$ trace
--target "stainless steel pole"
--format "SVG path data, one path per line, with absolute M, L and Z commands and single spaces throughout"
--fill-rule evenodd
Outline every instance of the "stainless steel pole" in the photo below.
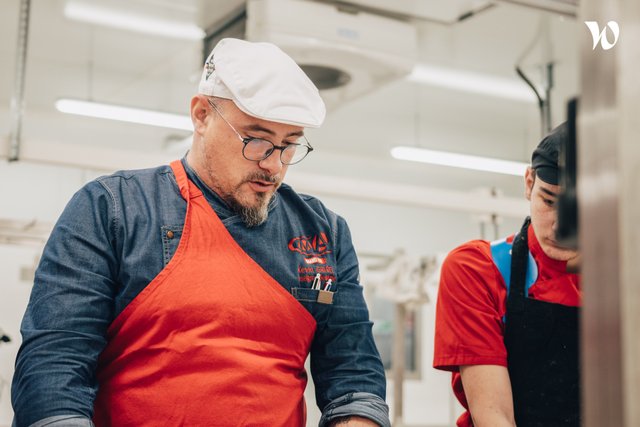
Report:
M 9 161 L 15 161 L 19 160 L 22 128 L 22 122 L 24 110 L 24 90 L 26 71 L 26 63 L 29 21 L 30 13 L 30 0 L 21 0 L 20 5 L 16 58 L 15 75 L 14 94 L 11 101 L 11 125 L 9 155 Z

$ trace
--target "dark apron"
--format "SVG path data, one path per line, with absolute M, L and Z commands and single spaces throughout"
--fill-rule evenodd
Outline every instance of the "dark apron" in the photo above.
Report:
M 527 233 L 531 218 L 527 218 L 520 232 L 514 239 L 512 253 L 510 286 L 507 304 L 505 338 L 505 343 L 508 355 L 508 367 L 512 388 L 516 423 L 518 427 L 531 427 L 580 426 L 579 327 L 579 308 L 561 305 L 532 299 L 525 296 L 525 279 L 528 257 Z

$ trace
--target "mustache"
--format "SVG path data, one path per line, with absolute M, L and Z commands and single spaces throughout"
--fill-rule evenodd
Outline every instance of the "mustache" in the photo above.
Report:
M 262 181 L 271 183 L 276 184 L 280 182 L 280 178 L 279 175 L 274 175 L 272 176 L 263 172 L 254 172 L 250 174 L 245 177 L 245 182 L 256 181 Z

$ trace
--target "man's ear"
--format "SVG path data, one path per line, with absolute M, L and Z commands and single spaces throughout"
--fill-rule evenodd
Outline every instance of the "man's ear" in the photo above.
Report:
M 531 167 L 527 167 L 524 178 L 525 189 L 525 196 L 530 202 L 531 198 L 532 192 L 535 181 L 535 173 Z
M 210 114 L 210 109 L 207 100 L 201 95 L 197 95 L 192 98 L 190 112 L 193 125 L 194 129 L 194 133 L 201 135 L 205 133 L 208 118 Z

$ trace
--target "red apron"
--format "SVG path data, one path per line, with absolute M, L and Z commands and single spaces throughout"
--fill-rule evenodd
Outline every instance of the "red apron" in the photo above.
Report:
M 199 189 L 188 178 L 179 160 L 171 164 L 182 195 L 187 201 L 187 211 L 180 243 L 171 261 L 113 322 L 108 331 L 108 344 L 100 356 L 97 373 L 99 388 L 95 403 L 94 422 L 99 426 L 304 426 L 306 417 L 306 408 L 303 395 L 307 379 L 304 363 L 316 328 L 316 322 L 301 304 L 244 252 L 228 232 Z

